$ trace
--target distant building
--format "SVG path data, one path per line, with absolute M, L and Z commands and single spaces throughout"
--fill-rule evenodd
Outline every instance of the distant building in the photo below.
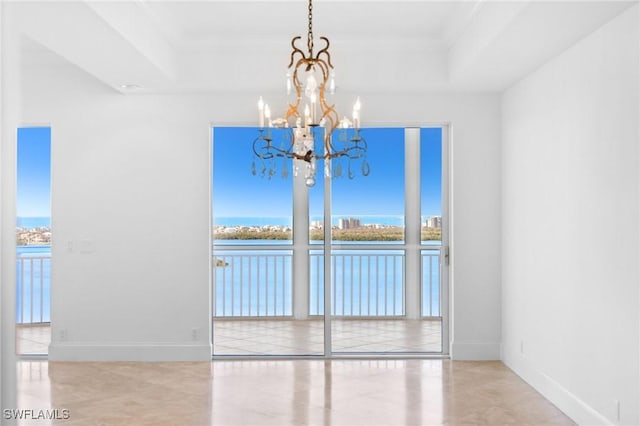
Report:
M 339 219 L 338 226 L 339 229 L 350 229 L 357 228 L 361 227 L 361 223 L 360 219 L 354 218 L 348 218 L 344 219 Z
M 439 216 L 432 216 L 428 218 L 427 217 L 425 224 L 426 227 L 431 228 L 441 228 L 442 226 L 442 218 Z
M 322 229 L 323 227 L 323 221 L 312 221 L 310 224 L 310 228 L 315 229 Z

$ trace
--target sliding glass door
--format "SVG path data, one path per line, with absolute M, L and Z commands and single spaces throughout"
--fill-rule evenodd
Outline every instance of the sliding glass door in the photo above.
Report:
M 356 160 L 333 159 L 328 168 L 319 160 L 315 186 L 306 186 L 305 162 L 280 158 L 262 161 L 253 156 L 252 145 L 258 129 L 217 127 L 213 131 L 212 231 L 213 331 L 214 355 L 316 355 L 366 353 L 442 353 L 446 351 L 446 275 L 443 271 L 447 229 L 445 180 L 446 128 L 370 128 L 362 130 L 368 146 L 366 158 Z M 322 152 L 322 137 L 320 133 L 316 139 L 316 152 Z M 333 136 L 339 144 L 341 134 Z

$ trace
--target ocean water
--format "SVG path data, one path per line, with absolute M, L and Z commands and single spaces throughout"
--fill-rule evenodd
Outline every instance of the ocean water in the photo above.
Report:
M 16 273 L 16 323 L 31 323 L 50 322 L 51 271 L 51 246 L 18 246 L 17 250 Z
M 17 217 L 17 228 L 25 228 L 30 229 L 46 227 L 49 228 L 51 227 L 51 217 Z
M 291 275 L 291 241 L 255 240 L 217 240 L 215 244 L 232 245 L 282 245 L 282 250 L 222 251 L 214 249 L 214 257 L 233 266 L 233 274 L 229 267 L 217 267 L 215 275 L 216 291 L 216 313 L 241 316 L 256 315 L 291 315 L 293 293 Z M 404 315 L 404 260 L 401 250 L 365 250 L 335 250 L 332 262 L 333 271 L 332 282 L 333 304 L 332 313 L 338 315 Z M 17 246 L 17 262 L 16 267 L 17 285 L 16 322 L 21 323 L 50 322 L 51 266 L 51 246 Z M 422 301 L 423 315 L 439 315 L 440 309 L 439 267 L 436 247 L 430 248 L 431 243 L 439 246 L 440 242 L 426 242 L 424 246 L 425 253 L 432 253 L 423 257 Z M 311 251 L 309 302 L 310 313 L 317 315 L 324 314 L 324 275 L 321 242 L 317 242 L 320 249 Z M 225 218 L 224 226 L 279 225 L 290 225 L 287 218 L 263 218 L 261 223 L 256 223 L 256 218 Z M 17 221 L 18 227 L 31 229 L 52 226 L 49 217 L 19 217 Z M 384 216 L 359 216 L 363 224 L 403 225 L 403 218 Z M 377 244 L 380 242 L 354 242 L 358 244 Z M 340 218 L 351 216 L 335 216 L 335 221 Z

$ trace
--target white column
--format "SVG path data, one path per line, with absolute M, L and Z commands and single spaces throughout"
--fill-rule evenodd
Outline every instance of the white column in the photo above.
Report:
M 331 313 L 332 309 L 332 293 L 331 284 L 332 268 L 331 263 L 332 259 L 331 252 L 331 229 L 332 219 L 331 215 L 332 211 L 331 202 L 331 178 L 330 174 L 323 171 L 324 181 L 324 222 L 323 226 L 324 234 L 324 243 L 323 247 L 324 251 L 324 353 L 325 357 L 330 357 L 332 350 L 332 332 L 331 323 L 332 317 Z M 332 161 L 327 159 L 326 162 Z
M 420 317 L 421 297 L 421 260 L 420 256 L 421 240 L 421 205 L 420 200 L 421 196 L 420 185 L 420 128 L 405 128 L 405 245 L 406 249 L 405 258 L 406 318 L 411 319 L 416 319 Z
M 294 202 L 293 209 L 293 289 L 293 315 L 296 320 L 304 319 L 308 319 L 309 281 L 309 200 L 308 189 L 305 183 L 305 178 L 303 170 L 306 165 L 305 161 L 297 160 L 292 160 L 293 164 L 297 162 L 301 170 L 298 176 L 293 176 L 293 198 Z

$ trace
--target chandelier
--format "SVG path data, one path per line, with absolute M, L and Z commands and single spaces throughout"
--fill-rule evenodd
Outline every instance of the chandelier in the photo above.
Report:
M 352 160 L 361 160 L 360 168 L 363 176 L 368 176 L 370 169 L 366 158 L 367 144 L 360 131 L 360 113 L 361 105 L 359 97 L 354 103 L 351 120 L 344 116 L 341 120 L 333 104 L 328 104 L 326 94 L 335 94 L 335 75 L 329 51 L 329 40 L 325 36 L 319 39 L 324 42 L 324 46 L 314 54 L 314 45 L 312 24 L 313 14 L 312 0 L 308 1 L 308 20 L 307 49 L 306 53 L 298 47 L 297 42 L 303 37 L 297 36 L 291 40 L 292 51 L 286 77 L 287 96 L 295 92 L 295 100 L 288 103 L 284 116 L 272 119 L 270 108 L 260 96 L 258 103 L 258 135 L 253 142 L 253 153 L 261 164 L 260 176 L 270 178 L 276 175 L 276 160 L 280 158 L 284 159 L 281 174 L 284 179 L 288 176 L 286 159 L 301 160 L 307 187 L 316 183 L 316 160 L 324 160 L 325 177 L 340 177 L 343 173 L 342 165 L 338 162 L 331 171 L 331 160 L 343 157 L 347 159 L 348 165 L 347 176 L 352 180 L 355 175 L 352 170 Z M 294 175 L 300 173 L 300 163 L 294 161 Z M 254 160 L 252 167 L 252 175 L 257 175 L 258 171 Z M 323 142 L 321 149 L 316 149 L 316 139 Z

